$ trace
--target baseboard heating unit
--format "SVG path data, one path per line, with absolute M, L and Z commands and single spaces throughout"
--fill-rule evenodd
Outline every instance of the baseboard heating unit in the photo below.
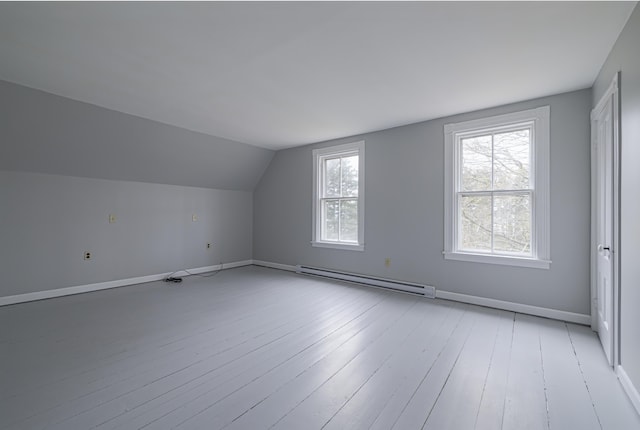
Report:
M 364 275 L 355 274 L 320 268 L 298 265 L 296 268 L 296 273 L 301 274 L 317 276 L 332 279 L 350 282 L 365 285 L 405 292 L 430 298 L 435 298 L 435 288 L 431 286 L 401 281 L 372 277 Z

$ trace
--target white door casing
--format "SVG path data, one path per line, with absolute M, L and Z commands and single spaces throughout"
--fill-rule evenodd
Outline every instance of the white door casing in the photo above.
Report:
M 618 178 L 619 156 L 619 120 L 618 75 L 616 75 L 612 83 L 591 114 L 592 130 L 592 326 L 598 333 L 606 356 L 610 364 L 615 367 L 618 362 L 618 295 L 618 228 L 619 182 Z

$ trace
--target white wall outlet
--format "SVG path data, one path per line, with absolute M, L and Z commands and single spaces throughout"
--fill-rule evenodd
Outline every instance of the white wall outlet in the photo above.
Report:
M 116 215 L 114 214 L 109 214 L 109 223 L 115 223 L 116 221 Z
M 211 243 L 207 243 L 206 248 L 209 249 L 211 248 Z
M 197 214 L 193 214 L 192 217 L 192 222 L 196 222 L 198 221 L 198 217 Z
M 84 255 L 84 260 L 91 260 L 92 257 L 91 252 L 85 252 Z

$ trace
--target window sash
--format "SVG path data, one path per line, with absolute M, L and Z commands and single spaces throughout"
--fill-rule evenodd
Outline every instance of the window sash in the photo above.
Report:
M 359 151 L 347 151 L 349 152 L 336 153 L 319 157 L 319 166 L 321 179 L 320 198 L 340 198 L 344 197 L 342 187 L 342 159 L 354 156 L 357 156 L 359 162 Z M 340 160 L 340 170 L 339 174 L 340 186 L 340 192 L 338 196 L 327 196 L 327 179 L 326 174 L 327 166 L 327 162 L 332 160 Z M 354 196 L 349 196 L 349 198 L 357 198 L 358 195 Z M 357 174 L 360 174 L 359 170 Z M 358 188 L 358 194 L 360 192 Z
M 503 190 L 495 188 L 495 135 L 525 130 L 529 130 L 529 187 L 524 189 L 534 189 L 535 185 L 535 129 L 533 121 L 528 121 L 522 123 L 505 126 L 491 127 L 480 130 L 474 130 L 470 132 L 462 133 L 456 133 L 455 138 L 455 147 L 456 159 L 455 164 L 456 178 L 456 182 L 455 186 L 456 192 L 462 192 L 463 175 L 464 159 L 463 161 L 464 154 L 462 148 L 463 140 L 476 137 L 491 136 L 491 187 L 483 191 L 492 191 Z M 473 190 L 477 192 L 482 190 Z
M 342 202 L 350 202 L 355 203 L 356 211 L 359 211 L 357 195 L 356 197 L 338 197 L 320 198 L 320 213 L 321 221 L 320 232 L 322 241 L 347 243 L 352 244 L 358 244 L 358 235 L 357 214 L 356 217 L 356 239 L 351 240 L 349 239 L 343 238 L 343 233 L 342 224 L 343 216 Z M 337 221 L 338 223 L 337 227 L 338 239 L 328 239 L 328 233 L 325 229 L 327 224 L 325 205 L 329 202 L 338 202 L 338 212 Z
M 455 193 L 455 213 L 456 225 L 454 242 L 456 252 L 470 252 L 480 254 L 505 256 L 532 257 L 535 255 L 534 245 L 535 231 L 536 225 L 534 217 L 535 211 L 535 198 L 533 189 L 527 190 L 507 190 L 485 191 L 468 191 Z M 496 234 L 494 226 L 495 209 L 494 204 L 496 196 L 528 196 L 529 200 L 529 252 L 511 252 L 503 250 L 495 250 L 495 238 Z M 463 230 L 462 225 L 464 220 L 463 219 L 461 206 L 463 197 L 471 197 L 476 196 L 490 197 L 490 221 L 489 225 L 490 235 L 490 250 L 463 247 Z

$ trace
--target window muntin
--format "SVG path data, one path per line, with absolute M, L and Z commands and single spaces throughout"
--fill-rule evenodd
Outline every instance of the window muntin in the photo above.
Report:
M 355 249 L 363 249 L 363 234 L 362 230 L 363 208 L 363 173 L 364 141 L 356 143 L 314 150 L 314 228 L 312 245 L 319 246 Z

